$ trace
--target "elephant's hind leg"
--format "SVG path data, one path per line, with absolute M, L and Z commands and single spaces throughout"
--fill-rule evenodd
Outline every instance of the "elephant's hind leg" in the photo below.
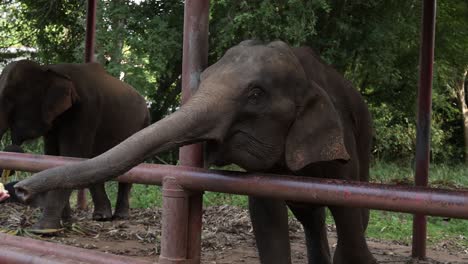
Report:
M 104 183 L 100 183 L 102 184 L 97 184 L 90 186 L 89 190 L 90 190 L 92 197 L 94 205 L 93 220 L 102 221 L 106 221 L 111 219 L 112 218 L 112 214 L 111 205 L 109 200 L 105 191 L 105 187 Z
M 363 219 L 363 209 L 359 208 L 354 208 L 334 206 L 329 206 L 330 209 L 333 215 L 336 225 L 338 238 L 337 246 L 333 260 L 334 264 L 370 264 L 377 263 L 368 248 L 365 238 L 365 234 L 363 221 L 367 221 L 367 219 Z
M 71 212 L 71 208 L 69 200 L 69 198 L 66 202 L 66 203 L 62 212 L 62 216 L 61 216 L 63 221 L 66 222 L 70 222 L 72 219 Z
M 127 219 L 129 216 L 129 200 L 130 192 L 132 185 L 133 184 L 127 183 L 119 183 L 118 194 L 115 211 L 113 217 L 113 219 Z

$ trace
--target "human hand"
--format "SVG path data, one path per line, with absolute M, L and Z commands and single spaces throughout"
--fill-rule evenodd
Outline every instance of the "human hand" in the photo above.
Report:
M 0 202 L 5 200 L 9 198 L 11 196 L 8 193 L 8 191 L 4 189 L 3 183 L 2 185 L 0 182 Z

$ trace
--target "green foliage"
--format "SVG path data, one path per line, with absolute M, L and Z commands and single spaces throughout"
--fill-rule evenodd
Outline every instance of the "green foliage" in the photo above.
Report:
M 409 162 L 405 164 L 401 164 L 380 162 L 377 162 L 372 165 L 370 173 L 371 181 L 376 182 L 386 183 L 413 184 L 414 175 L 413 164 Z M 468 177 L 466 177 L 466 166 L 461 164 L 456 166 L 452 165 L 436 164 L 431 164 L 429 170 L 429 181 L 431 186 L 436 187 L 450 187 L 463 188 L 468 186 Z
M 317 22 L 317 13 L 329 11 L 329 5 L 324 1 L 303 1 L 299 0 L 277 1 L 256 1 L 218 0 L 213 2 L 211 6 L 210 35 L 210 44 L 211 50 L 210 55 L 211 61 L 217 60 L 229 48 L 246 39 L 256 39 L 266 41 L 271 41 L 280 39 L 296 46 L 305 43 L 316 34 L 315 26 Z
M 84 31 L 84 16 L 85 10 L 83 1 L 75 0 L 60 1 L 34 0 L 5 0 L 0 11 L 5 14 L 1 21 L 0 47 L 25 46 L 38 48 L 38 53 L 36 59 L 44 63 L 50 63 L 59 61 L 64 62 L 76 62 L 81 60 L 75 56 L 83 41 Z M 79 53 L 82 54 L 82 48 Z
M 374 159 L 378 160 L 404 162 L 412 160 L 414 156 L 416 144 L 416 122 L 415 118 L 410 119 L 406 117 L 400 119 L 394 115 L 399 110 L 392 110 L 390 106 L 383 102 L 379 107 L 369 106 L 373 115 L 373 119 L 375 130 L 373 153 Z M 432 119 L 431 138 L 431 162 L 448 162 L 450 158 L 456 155 L 456 150 L 451 146 L 446 144 L 451 134 L 446 131 L 442 128 L 443 122 L 436 116 Z M 458 157 L 461 157 L 459 152 Z
M 44 144 L 42 139 L 38 140 L 33 140 L 25 142 L 22 146 L 22 149 L 27 153 L 43 153 L 43 146 Z M 11 144 L 11 139 L 10 134 L 8 131 L 3 137 L 3 138 L 0 143 L 0 150 L 2 150 L 7 146 Z
M 245 39 L 257 39 L 267 41 L 281 39 L 294 46 L 307 45 L 317 50 L 325 60 L 346 76 L 361 92 L 369 106 L 374 118 L 375 135 L 373 152 L 376 159 L 388 161 L 410 162 L 415 152 L 416 97 L 417 91 L 421 17 L 422 10 L 421 1 L 386 1 L 382 0 L 360 1 L 330 0 L 307 1 L 301 0 L 268 1 L 263 0 L 213 0 L 210 5 L 209 63 L 213 63 L 230 47 Z M 148 101 L 153 121 L 157 121 L 177 109 L 180 101 L 183 16 L 183 0 L 158 1 L 103 0 L 98 2 L 97 36 L 96 53 L 98 61 L 104 65 L 110 73 L 135 87 Z M 463 0 L 438 2 L 432 122 L 432 161 L 456 163 L 463 159 L 463 131 L 460 108 L 454 92 L 455 84 L 463 70 L 468 67 L 468 4 Z M 27 46 L 39 48 L 35 58 L 43 63 L 82 62 L 84 43 L 85 2 L 77 0 L 56 1 L 36 0 L 3 0 L 0 9 L 0 47 Z M 177 163 L 177 152 L 171 152 L 160 156 L 166 163 Z M 8 54 L 0 51 L 0 61 L 23 54 Z
M 182 35 L 183 1 L 145 1 L 139 4 L 129 1 L 119 0 L 117 1 L 100 1 L 98 17 L 97 40 L 98 61 L 104 64 L 110 73 L 135 87 L 139 92 L 145 96 L 149 103 L 152 119 L 156 121 L 175 110 L 179 103 L 181 65 L 182 53 Z

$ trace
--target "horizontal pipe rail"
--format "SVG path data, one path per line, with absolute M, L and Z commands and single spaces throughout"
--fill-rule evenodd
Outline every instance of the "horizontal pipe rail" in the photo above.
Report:
M 47 255 L 40 253 L 17 247 L 2 244 L 0 248 L 0 263 L 17 264 L 22 264 L 26 263 L 31 264 L 83 264 L 82 261 L 73 260 L 65 257 L 61 257 L 54 255 Z
M 238 194 L 281 198 L 286 200 L 308 202 L 319 204 L 347 206 L 410 213 L 420 213 L 430 215 L 468 219 L 468 191 L 439 189 L 426 187 L 404 186 L 356 182 L 305 177 L 265 174 L 253 174 L 237 172 L 210 170 L 198 168 L 180 166 L 145 164 L 141 164 L 118 178 L 119 181 L 146 184 L 155 184 L 160 185 L 165 177 L 172 177 L 176 179 L 178 184 L 187 189 L 200 190 Z M 11 169 L 36 172 L 53 167 L 77 162 L 82 159 L 39 155 L 0 152 L 0 167 Z
M 129 263 L 136 264 L 149 264 L 154 262 L 139 260 L 134 258 L 106 253 L 54 243 L 0 233 L 0 263 L 82 263 L 105 264 L 125 264 Z

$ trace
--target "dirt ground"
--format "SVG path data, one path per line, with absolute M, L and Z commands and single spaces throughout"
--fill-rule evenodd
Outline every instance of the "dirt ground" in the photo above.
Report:
M 142 209 L 133 209 L 131 219 L 126 221 L 98 222 L 91 220 L 91 211 L 74 212 L 74 223 L 68 224 L 66 228 L 55 236 L 38 236 L 30 233 L 28 229 L 37 218 L 38 211 L 27 207 L 11 204 L 1 204 L 0 209 L 0 231 L 79 247 L 135 257 L 148 260 L 156 260 L 160 249 L 160 220 L 161 212 L 160 208 Z M 248 214 L 246 210 L 230 206 L 207 207 L 204 212 L 202 242 L 202 263 L 213 264 L 238 263 L 250 264 L 259 263 L 257 256 Z M 468 249 L 458 248 L 450 240 L 428 248 L 428 261 L 412 261 L 410 257 L 411 246 L 393 241 L 383 241 L 369 238 L 369 245 L 372 252 L 380 263 L 468 263 Z M 292 247 L 293 263 L 298 264 L 307 263 L 302 228 L 296 221 L 290 219 L 290 234 Z M 333 226 L 329 226 L 329 241 L 333 251 L 336 241 L 336 237 Z

